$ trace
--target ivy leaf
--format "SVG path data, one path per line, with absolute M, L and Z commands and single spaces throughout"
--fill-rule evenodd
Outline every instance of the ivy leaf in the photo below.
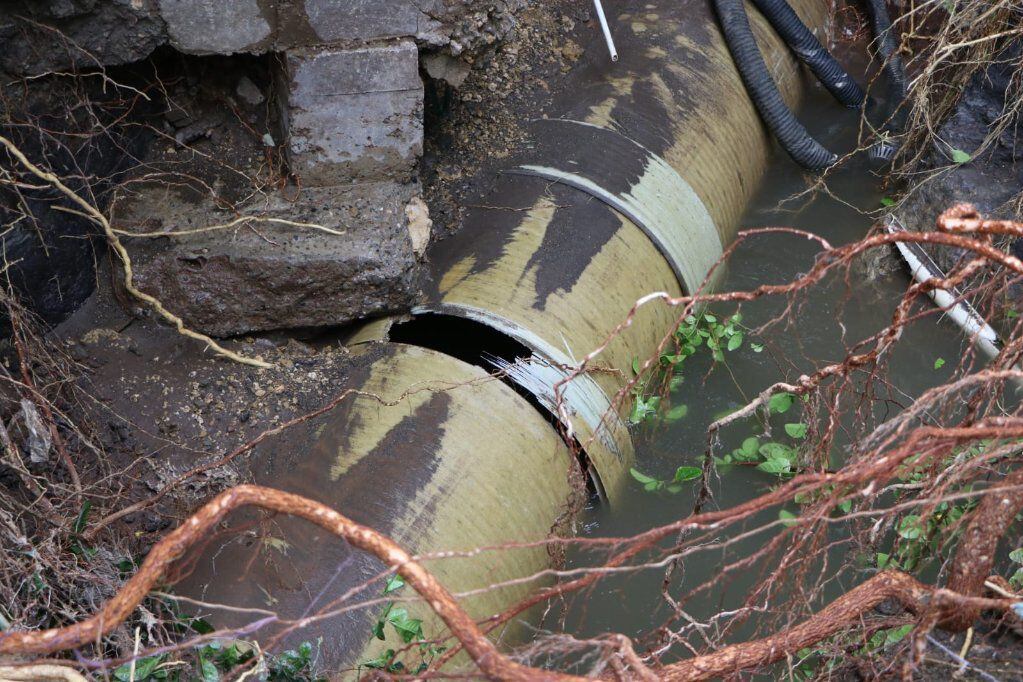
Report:
M 909 624 L 898 627 L 887 630 L 885 638 L 885 645 L 890 646 L 895 644 L 902 640 L 914 628 L 914 624 Z
M 760 445 L 759 440 L 755 437 L 750 437 L 744 440 L 740 448 L 733 451 L 732 456 L 739 461 L 751 461 L 756 460 Z
M 788 474 L 791 470 L 791 462 L 787 459 L 783 457 L 777 457 L 763 462 L 756 467 L 758 469 L 767 473 L 778 475 Z
M 189 623 L 189 627 L 196 632 L 200 634 L 208 634 L 215 631 L 214 630 L 213 626 L 204 619 L 200 618 L 194 618 Z M 135 564 L 131 564 L 132 568 Z
M 73 525 L 73 530 L 74 534 L 79 535 L 85 530 L 91 508 L 91 501 L 87 500 L 84 501 L 79 513 Z
M 375 659 L 361 663 L 363 666 L 374 669 L 387 669 L 396 653 L 393 649 L 389 649 Z
M 688 411 L 688 408 L 686 404 L 679 404 L 675 406 L 665 414 L 665 420 L 669 422 L 673 422 L 685 417 Z
M 413 641 L 422 639 L 422 621 L 419 619 L 402 619 L 396 621 L 392 619 L 391 623 L 402 639 L 405 644 L 409 643 Z
M 784 426 L 785 432 L 791 437 L 795 439 L 801 439 L 806 436 L 808 427 L 806 423 L 786 423 Z
M 750 347 L 755 353 L 760 353 L 764 350 L 764 346 L 762 344 L 756 343 L 752 343 L 751 342 Z
M 645 485 L 652 483 L 658 483 L 657 479 L 646 475 L 640 472 L 634 468 L 630 468 L 630 473 L 634 479 L 641 483 Z
M 395 592 L 405 586 L 405 581 L 400 575 L 396 574 L 389 578 L 385 586 L 383 593 L 385 595 Z
M 782 414 L 788 411 L 791 407 L 795 397 L 790 393 L 778 393 L 771 396 L 768 403 L 769 410 L 777 414 Z
M 1023 548 L 1019 548 L 1010 552 L 1009 555 L 1010 560 L 1016 563 L 1023 564 Z
M 797 524 L 797 520 L 796 522 L 797 517 L 795 514 L 785 509 L 781 509 L 778 514 L 779 518 L 786 527 L 790 527 Z
M 790 460 L 793 453 L 793 449 L 779 442 L 769 442 L 762 445 L 759 449 L 760 454 L 767 459 L 783 459 Z
M 737 349 L 742 345 L 743 339 L 743 332 L 737 332 L 730 338 L 727 344 L 727 348 L 729 351 L 733 351 Z
M 883 197 L 880 201 L 881 206 L 886 207 L 890 207 L 894 205 L 895 201 L 890 197 Z
M 699 467 L 687 466 L 680 466 L 676 471 L 674 478 L 674 482 L 684 482 L 699 479 L 702 475 L 702 471 Z
M 136 661 L 134 673 L 134 681 L 139 682 L 147 680 L 152 676 L 164 659 L 164 655 L 143 658 Z M 131 663 L 126 663 L 115 670 L 114 677 L 120 682 L 130 682 L 131 674 Z
M 385 621 L 383 620 L 378 620 L 375 624 L 372 630 L 372 633 L 374 637 L 382 641 L 386 639 L 386 636 L 384 631 Z
M 220 675 L 215 665 L 212 661 L 204 659 L 200 659 L 200 669 L 203 682 L 220 682 Z M 137 679 L 145 679 L 145 677 Z
M 898 533 L 902 538 L 909 540 L 916 540 L 921 536 L 922 532 L 920 524 L 920 517 L 916 515 L 908 515 L 899 522 Z
M 964 151 L 954 147 L 951 151 L 951 159 L 954 163 L 959 164 L 963 164 L 968 162 L 972 160 L 972 156 L 968 153 Z

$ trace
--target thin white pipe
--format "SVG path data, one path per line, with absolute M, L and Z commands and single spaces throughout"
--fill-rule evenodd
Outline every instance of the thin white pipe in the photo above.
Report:
M 602 30 L 605 38 L 612 62 L 617 62 L 619 58 L 607 20 L 603 9 L 601 0 L 594 0 L 595 7 Z
M 996 332 L 986 321 L 969 303 L 945 289 L 935 288 L 928 292 L 935 304 L 945 312 L 984 353 L 993 358 L 1000 352 L 1000 341 Z M 896 246 L 908 266 L 915 281 L 923 284 L 939 276 L 943 278 L 945 273 L 934 272 L 916 256 L 911 248 L 903 242 L 896 242 Z M 894 220 L 887 220 L 886 227 L 888 231 L 893 233 L 906 230 Z

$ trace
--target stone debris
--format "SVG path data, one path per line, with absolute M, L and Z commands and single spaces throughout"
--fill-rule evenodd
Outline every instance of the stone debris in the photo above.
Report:
M 416 303 L 419 277 L 434 225 L 418 184 L 424 144 L 424 86 L 419 69 L 455 88 L 464 85 L 475 57 L 511 33 L 524 0 L 299 0 L 271 3 L 261 0 L 134 0 L 125 3 L 84 0 L 13 0 L 0 6 L 0 75 L 26 76 L 78 66 L 111 66 L 139 61 L 163 45 L 200 58 L 152 58 L 168 70 L 156 78 L 169 86 L 155 114 L 161 135 L 152 138 L 112 211 L 119 229 L 169 234 L 158 238 L 124 238 L 133 262 L 136 284 L 201 334 L 224 336 L 286 328 L 342 325 L 366 316 L 405 312 Z M 175 234 L 248 216 L 258 219 L 228 229 Z M 335 233 L 291 225 L 287 222 L 322 225 Z
M 424 56 L 422 60 L 424 68 L 429 76 L 434 79 L 443 81 L 454 88 L 458 88 L 464 83 L 470 72 L 470 65 L 463 60 L 441 53 L 435 53 Z
M 429 243 L 433 224 L 429 216 L 429 208 L 420 196 L 416 196 L 406 205 L 405 212 L 408 223 L 408 229 L 413 251 L 420 258 L 424 256 Z
M 260 88 L 247 76 L 243 75 L 239 80 L 235 90 L 236 94 L 246 103 L 253 106 L 258 105 L 264 102 L 265 98 Z
M 418 72 L 418 50 L 410 40 L 393 44 L 353 49 L 290 50 L 286 56 L 285 115 L 288 125 L 287 154 L 291 171 L 301 177 L 303 186 L 328 186 L 356 180 L 402 179 L 410 177 L 423 150 L 423 85 Z

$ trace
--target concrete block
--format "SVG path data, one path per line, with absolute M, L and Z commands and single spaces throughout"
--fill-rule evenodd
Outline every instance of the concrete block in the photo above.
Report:
M 375 40 L 380 38 L 415 36 L 424 17 L 423 12 L 410 0 L 286 0 L 278 4 L 279 30 L 277 41 L 279 48 L 285 48 L 326 43 Z
M 373 315 L 405 312 L 416 302 L 418 276 L 421 265 L 413 249 L 412 231 L 419 185 L 382 182 L 323 188 L 303 188 L 296 203 L 293 196 L 274 195 L 239 208 L 239 214 L 258 216 L 264 220 L 223 230 L 168 237 L 122 238 L 134 264 L 136 286 L 161 300 L 168 309 L 181 316 L 190 328 L 218 337 L 283 328 L 335 326 Z M 218 209 L 210 199 L 153 184 L 115 207 L 116 226 L 131 231 L 174 231 L 229 222 L 239 215 Z M 342 234 L 332 234 L 306 227 L 267 222 L 268 218 L 320 225 Z
M 272 6 L 264 0 L 159 0 L 159 12 L 166 23 L 171 45 L 183 52 L 195 54 L 228 54 L 242 52 L 262 52 L 272 48 L 276 29 L 276 14 Z
M 287 52 L 282 119 L 285 123 L 288 136 L 286 150 L 291 170 L 300 177 L 304 186 L 326 186 L 358 180 L 410 177 L 422 150 L 423 85 L 418 72 L 418 50 L 411 40 L 389 45 L 352 49 L 295 50 Z

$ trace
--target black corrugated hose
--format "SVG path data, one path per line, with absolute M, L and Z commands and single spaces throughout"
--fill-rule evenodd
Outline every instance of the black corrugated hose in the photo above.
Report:
M 887 76 L 890 92 L 890 105 L 883 131 L 889 133 L 898 133 L 905 127 L 905 112 L 901 105 L 907 94 L 907 85 L 904 65 L 898 50 L 885 0 L 865 0 L 870 17 L 872 32 L 875 39 L 875 48 Z M 897 146 L 885 138 L 871 147 L 869 155 L 872 160 L 886 162 L 893 158 L 898 150 Z
M 844 69 L 802 21 L 786 0 L 752 0 L 756 6 L 786 43 L 814 74 L 824 87 L 842 104 L 851 108 L 863 106 L 866 98 L 865 93 L 859 85 Z
M 907 87 L 904 64 L 898 52 L 898 48 L 885 0 L 865 0 L 870 18 L 877 51 L 883 65 L 896 100 L 893 105 L 898 105 L 905 96 Z
M 743 0 L 713 0 L 726 42 L 749 94 L 762 118 L 783 147 L 796 162 L 810 170 L 823 170 L 835 162 L 837 157 L 817 142 L 805 129 L 785 103 L 767 68 L 750 26 Z
M 816 171 L 825 169 L 837 160 L 837 156 L 825 148 L 807 132 L 784 102 L 767 68 L 752 32 L 743 0 L 714 0 L 726 42 L 755 106 L 768 127 L 792 158 L 804 168 Z M 863 90 L 841 66 L 799 18 L 786 0 L 752 0 L 787 44 L 841 103 L 853 107 L 862 106 L 866 99 Z M 870 14 L 873 33 L 893 92 L 892 111 L 896 113 L 905 95 L 906 85 L 904 67 L 898 55 L 885 0 L 865 0 Z M 896 148 L 890 142 L 882 141 L 871 147 L 870 157 L 877 160 L 890 160 Z M 893 115 L 885 128 L 889 132 L 901 130 L 901 123 Z

